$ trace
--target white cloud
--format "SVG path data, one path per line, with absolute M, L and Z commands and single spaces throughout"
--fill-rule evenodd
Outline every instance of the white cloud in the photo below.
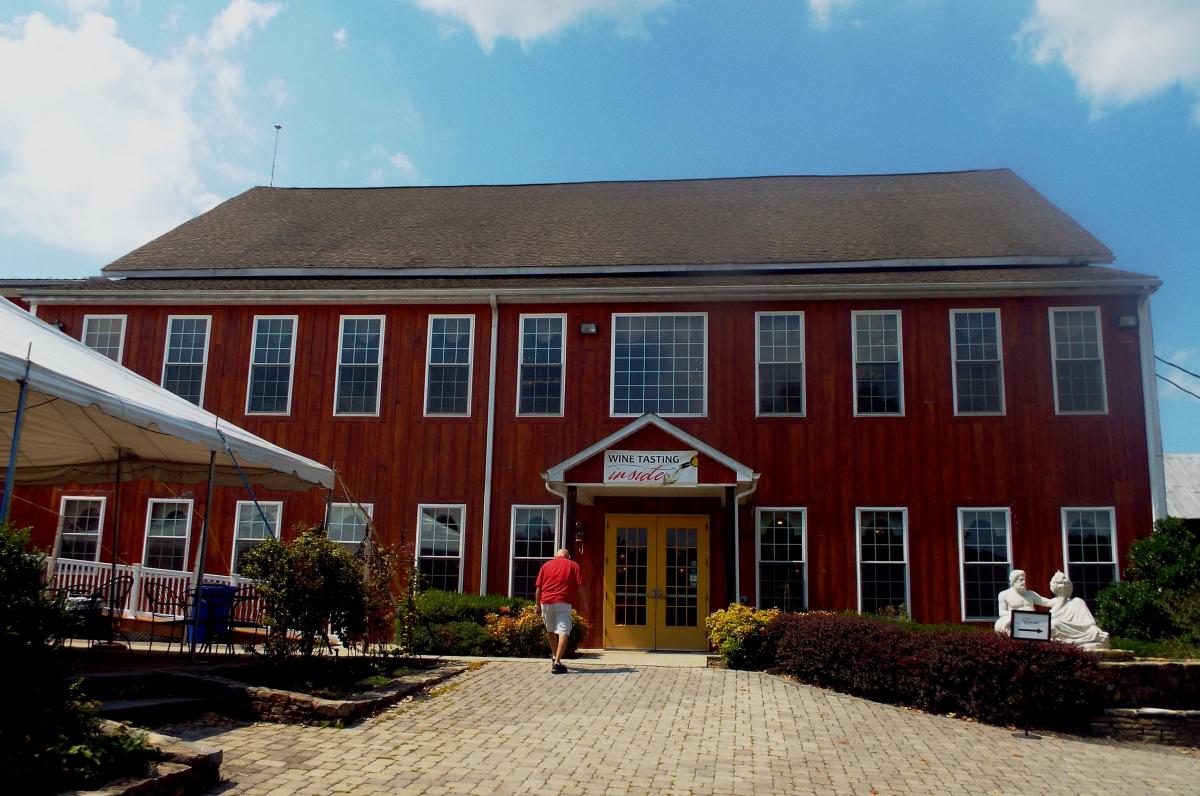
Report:
M 811 24 L 819 30 L 828 30 L 832 26 L 834 14 L 849 8 L 857 0 L 808 0 Z
M 218 202 L 201 175 L 201 162 L 220 171 L 219 149 L 246 146 L 239 133 L 245 125 L 237 101 L 243 90 L 241 67 L 227 56 L 209 58 L 209 41 L 188 43 L 166 58 L 155 59 L 123 40 L 113 19 L 94 11 L 60 27 L 39 12 L 16 20 L 0 30 L 0 120 L 0 231 L 99 256 L 117 255 L 158 235 Z M 227 8 L 212 45 L 226 49 L 244 38 Z M 229 8 L 246 5 L 235 0 Z
M 1192 99 L 1192 120 L 1200 125 L 1200 2 L 1189 0 L 1038 0 L 1034 13 L 1022 25 L 1020 38 L 1030 49 L 1030 57 L 1041 66 L 1061 62 L 1072 75 L 1081 94 L 1090 104 L 1095 117 L 1179 85 Z
M 604 18 L 614 22 L 619 32 L 626 35 L 641 32 L 645 16 L 654 11 L 672 4 L 673 0 L 413 0 L 418 7 L 465 24 L 471 28 L 483 49 L 490 52 L 499 38 L 511 38 L 525 45 L 591 18 Z
M 290 98 L 290 88 L 287 82 L 281 78 L 277 77 L 273 77 L 267 81 L 263 91 L 270 98 L 277 108 L 280 108 L 287 104 Z
M 345 49 L 348 45 L 348 34 L 346 28 L 342 27 L 335 31 L 332 35 L 336 49 Z
M 1175 350 L 1164 357 L 1179 368 L 1162 363 L 1158 363 L 1157 372 L 1177 385 L 1195 394 L 1200 395 L 1200 378 L 1189 374 L 1200 373 L 1200 348 Z M 1161 381 L 1158 386 L 1159 395 L 1166 400 L 1182 399 L 1189 402 L 1196 400 L 1185 392 Z
M 388 162 L 400 175 L 403 180 L 407 182 L 411 182 L 416 180 L 418 176 L 417 169 L 409 156 L 403 153 L 394 153 L 388 157 Z
M 206 47 L 212 51 L 228 50 L 248 37 L 254 27 L 263 28 L 283 7 L 278 3 L 260 3 L 253 0 L 231 0 L 233 1 L 214 18 L 205 41 Z

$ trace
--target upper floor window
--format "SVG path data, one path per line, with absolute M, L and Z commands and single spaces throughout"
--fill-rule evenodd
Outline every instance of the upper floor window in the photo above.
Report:
M 805 415 L 804 376 L 804 314 L 798 313 L 757 313 L 757 345 L 756 350 L 758 415 Z
M 958 512 L 962 590 L 962 615 L 964 620 L 994 620 L 998 614 L 997 595 L 1009 586 L 1008 578 L 1011 567 L 1009 536 L 1009 509 L 972 509 L 960 508 Z
M 911 613 L 908 602 L 907 553 L 907 510 L 902 508 L 870 509 L 857 509 L 859 542 L 859 610 L 864 613 L 878 613 L 894 611 L 903 614 Z
M 857 311 L 852 313 L 855 381 L 855 415 L 900 415 L 904 414 L 903 390 L 901 317 L 899 311 Z
M 561 416 L 563 412 L 563 386 L 565 355 L 565 342 L 564 337 L 565 315 L 539 316 L 523 315 L 520 320 L 521 336 L 517 404 L 517 414 L 522 415 L 542 415 Z
M 231 570 L 233 574 L 241 574 L 241 562 L 245 553 L 265 540 L 273 538 L 278 539 L 282 509 L 282 501 L 238 501 L 236 507 L 234 542 L 232 558 L 233 565 Z
M 384 335 L 384 316 L 342 316 L 339 340 L 337 381 L 336 385 L 334 415 L 378 415 L 381 384 L 380 376 Z
M 465 505 L 420 505 L 419 510 L 417 556 L 417 566 L 426 587 L 455 592 L 462 591 L 462 558 Z
M 249 368 L 247 406 L 247 414 L 274 414 L 285 415 L 290 413 L 291 394 L 297 320 L 296 316 L 255 316 L 254 321 L 254 333 Z
M 98 561 L 106 499 L 102 497 L 63 497 L 60 506 L 60 532 L 59 557 L 87 561 Z
M 554 558 L 556 547 L 559 507 L 552 506 L 514 506 L 512 510 L 512 556 L 510 596 L 532 599 L 535 594 L 537 574 L 544 563 Z
M 197 405 L 202 405 L 205 380 L 211 316 L 169 316 L 168 323 L 162 382 L 164 388 Z
M 126 315 L 89 315 L 84 317 L 84 326 L 82 340 L 84 345 L 106 356 L 118 364 L 122 363 L 124 334 L 126 319 Z
M 147 510 L 145 541 L 142 564 L 148 568 L 184 571 L 187 567 L 187 556 L 190 537 L 192 500 L 176 500 L 150 499 Z
M 703 416 L 706 412 L 706 315 L 702 313 L 664 315 L 642 314 L 613 315 L 612 415 L 635 416 L 650 412 L 668 416 Z
M 474 316 L 429 316 L 425 411 L 425 415 L 470 415 L 472 348 Z
M 806 534 L 806 509 L 758 508 L 757 513 L 757 537 L 758 587 L 757 604 L 759 608 L 778 608 L 791 611 L 804 610 L 806 606 L 806 565 L 805 544 Z
M 1000 321 L 998 310 L 951 310 L 951 323 L 955 410 L 955 414 L 1003 414 L 1004 408 Z
M 1107 409 L 1101 333 L 1098 308 L 1050 308 L 1051 332 L 1054 366 L 1055 404 L 1057 413 L 1105 413 Z
M 1067 574 L 1074 587 L 1073 596 L 1081 598 L 1095 611 L 1095 597 L 1099 591 L 1117 580 L 1116 545 L 1113 508 L 1063 508 L 1062 516 Z
M 326 529 L 329 540 L 344 545 L 351 553 L 357 553 L 366 538 L 367 527 L 373 512 L 373 504 L 335 503 L 330 506 Z

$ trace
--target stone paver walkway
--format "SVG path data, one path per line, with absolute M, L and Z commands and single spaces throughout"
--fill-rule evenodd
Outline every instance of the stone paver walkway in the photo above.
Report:
M 707 669 L 617 666 L 576 666 L 570 675 L 552 676 L 543 662 L 493 662 L 454 680 L 445 691 L 401 706 L 353 728 L 331 729 L 267 724 L 175 730 L 186 737 L 205 740 L 225 749 L 224 776 L 230 781 L 217 792 L 256 794 L 587 794 L 942 794 L 999 793 L 1010 794 L 1197 793 L 1200 789 L 1200 755 L 1182 750 L 1049 735 L 1038 741 L 1018 740 L 1008 730 L 876 704 L 760 674 Z

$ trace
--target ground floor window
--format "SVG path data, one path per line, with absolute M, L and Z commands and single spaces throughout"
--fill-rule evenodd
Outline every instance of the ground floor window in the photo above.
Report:
M 512 557 L 510 595 L 516 597 L 533 598 L 536 588 L 536 579 L 541 566 L 547 561 L 553 558 L 555 553 L 559 511 L 558 506 L 514 506 L 512 510 Z
M 806 510 L 802 508 L 759 508 L 757 512 L 757 605 L 761 608 L 778 608 L 789 611 L 804 610 L 807 604 L 806 583 Z
M 1068 576 L 1073 584 L 1073 596 L 1083 599 L 1095 611 L 1095 594 L 1117 580 L 1115 525 L 1112 508 L 1064 508 L 1062 512 L 1065 556 Z
M 907 508 L 861 508 L 857 510 L 859 568 L 859 610 L 864 613 L 910 612 L 911 608 L 908 604 L 907 555 Z
M 269 538 L 279 538 L 279 532 L 282 509 L 282 502 L 253 501 L 238 501 L 236 513 L 232 574 L 241 574 L 241 560 L 244 553 Z
M 964 621 L 996 619 L 998 610 L 997 595 L 1009 587 L 1008 578 L 1011 567 L 1010 548 L 1010 517 L 1008 509 L 970 509 L 960 508 L 958 512 L 962 593 L 962 612 Z
M 98 561 L 105 505 L 105 497 L 63 497 L 60 506 L 60 537 L 59 556 L 63 558 L 87 561 Z
M 342 545 L 354 554 L 358 553 L 366 536 L 367 527 L 373 512 L 373 504 L 333 503 L 330 507 L 326 529 L 329 540 Z
M 462 551 L 465 505 L 419 505 L 417 556 L 417 565 L 425 587 L 449 591 L 462 591 Z
M 144 551 L 142 561 L 143 566 L 156 569 L 185 571 L 190 532 L 192 507 L 192 500 L 174 500 L 152 499 L 148 502 Z

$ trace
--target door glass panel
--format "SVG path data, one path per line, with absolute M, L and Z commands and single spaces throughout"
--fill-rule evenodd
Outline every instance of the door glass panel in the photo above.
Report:
M 646 528 L 618 528 L 616 536 L 616 576 L 614 601 L 615 624 L 645 626 L 647 622 L 648 532 Z
M 668 528 L 666 534 L 665 565 L 665 624 L 669 627 L 693 627 L 697 626 L 698 564 L 697 530 L 692 528 Z

